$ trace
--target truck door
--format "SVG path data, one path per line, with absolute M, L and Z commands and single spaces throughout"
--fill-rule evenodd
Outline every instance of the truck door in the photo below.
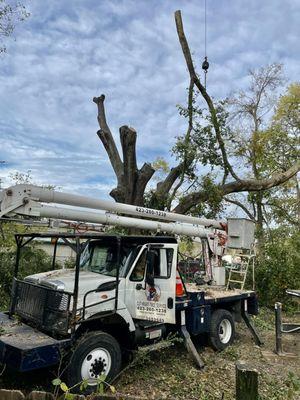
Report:
M 154 321 L 164 323 L 175 323 L 175 298 L 176 278 L 177 256 L 178 244 L 147 244 L 142 246 L 134 263 L 126 279 L 125 303 L 132 317 L 136 319 Z M 152 271 L 150 271 L 149 259 L 153 260 Z

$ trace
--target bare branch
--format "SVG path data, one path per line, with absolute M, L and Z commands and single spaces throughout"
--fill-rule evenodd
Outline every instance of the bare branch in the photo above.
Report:
M 99 97 L 94 97 L 93 102 L 97 104 L 98 110 L 98 115 L 97 117 L 100 128 L 100 130 L 96 133 L 102 142 L 105 148 L 110 160 L 112 166 L 119 182 L 123 173 L 123 165 L 117 148 L 111 132 L 106 121 L 105 111 L 104 106 L 105 95 L 103 94 Z
M 152 177 L 155 172 L 155 170 L 151 165 L 150 163 L 144 163 L 141 169 L 139 170 L 135 189 L 136 190 L 135 195 L 135 202 L 134 204 L 142 206 L 143 204 L 144 206 L 144 194 L 147 184 Z
M 175 12 L 175 19 L 177 31 L 179 39 L 186 62 L 191 79 L 197 87 L 206 102 L 210 112 L 211 118 L 215 133 L 220 149 L 222 156 L 224 166 L 225 170 L 228 170 L 234 179 L 239 180 L 239 177 L 235 173 L 231 165 L 228 160 L 224 142 L 222 136 L 215 108 L 213 103 L 205 88 L 201 83 L 195 71 L 188 43 L 184 32 L 182 20 L 181 15 L 181 11 L 179 10 Z
M 249 211 L 245 205 L 238 201 L 237 200 L 228 198 L 229 197 L 224 197 L 224 200 L 232 204 L 234 204 L 241 208 L 251 220 L 256 221 L 254 215 Z
M 114 201 L 130 204 L 143 205 L 144 201 L 144 192 L 147 184 L 153 175 L 155 171 L 151 164 L 146 163 L 138 171 L 136 156 L 136 145 L 137 133 L 133 128 L 126 126 L 122 126 L 119 131 L 123 155 L 123 163 L 106 120 L 104 104 L 105 96 L 101 95 L 100 97 L 96 97 L 92 100 L 98 105 L 98 121 L 100 129 L 97 133 L 103 144 L 108 155 L 116 176 L 117 178 L 117 187 L 112 190 L 109 194 L 116 200 Z
M 187 132 L 185 136 L 184 143 L 185 143 L 184 154 L 184 158 L 182 167 L 181 172 L 181 176 L 179 181 L 173 190 L 169 200 L 168 209 L 171 207 L 171 204 L 173 200 L 174 199 L 178 189 L 180 188 L 184 181 L 184 178 L 187 166 L 192 162 L 188 160 L 187 153 L 188 153 L 187 149 L 193 127 L 193 94 L 194 82 L 191 78 L 190 82 L 188 94 L 188 127 Z
M 128 203 L 133 203 L 134 201 L 135 186 L 138 172 L 136 160 L 136 139 L 137 135 L 135 130 L 127 126 L 121 126 L 119 132 L 120 130 L 120 140 L 122 147 L 123 156 L 124 174 L 124 184 L 126 187 L 126 198 Z
M 156 194 L 158 198 L 164 198 L 169 195 L 168 194 L 176 180 L 178 179 L 181 173 L 183 167 L 183 163 L 181 163 L 175 167 L 172 168 L 166 178 L 162 181 L 157 183 L 156 192 Z

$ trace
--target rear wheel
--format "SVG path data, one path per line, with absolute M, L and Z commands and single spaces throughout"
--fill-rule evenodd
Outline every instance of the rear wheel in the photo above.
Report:
M 121 368 L 121 352 L 119 344 L 114 337 L 104 332 L 91 332 L 84 336 L 78 343 L 71 357 L 67 371 L 67 380 L 69 387 L 71 387 L 83 381 L 87 381 L 87 387 L 84 393 L 88 394 L 94 392 L 97 388 L 99 377 L 104 374 L 105 378 L 105 382 L 110 382 L 119 372 Z M 75 389 L 78 393 L 80 384 Z
M 234 339 L 235 335 L 235 326 L 233 318 L 231 313 L 227 310 L 220 309 L 213 312 L 211 320 L 210 331 L 210 342 L 212 347 L 216 350 L 220 351 L 224 349 L 232 343 Z

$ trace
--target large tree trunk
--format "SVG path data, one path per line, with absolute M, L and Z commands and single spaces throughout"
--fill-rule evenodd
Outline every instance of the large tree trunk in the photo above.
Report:
M 100 97 L 96 97 L 92 100 L 98 105 L 98 120 L 100 129 L 97 133 L 104 146 L 109 158 L 117 179 L 117 187 L 110 192 L 110 195 L 118 202 L 137 205 L 141 206 L 144 205 L 144 193 L 147 184 L 153 175 L 155 171 L 150 163 L 144 163 L 142 167 L 138 170 L 136 156 L 136 145 L 137 133 L 133 128 L 126 126 L 122 126 L 119 131 L 120 135 L 120 140 L 122 148 L 123 162 L 121 158 L 113 137 L 106 120 L 104 105 L 105 96 L 101 95 Z

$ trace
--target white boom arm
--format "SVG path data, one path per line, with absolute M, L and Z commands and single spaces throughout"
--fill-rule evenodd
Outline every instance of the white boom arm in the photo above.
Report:
M 219 221 L 199 218 L 141 207 L 134 206 L 105 200 L 100 200 L 78 195 L 60 192 L 47 188 L 31 185 L 16 185 L 2 191 L 0 199 L 0 217 L 21 215 L 27 216 L 53 218 L 104 224 L 105 225 L 119 226 L 131 228 L 137 228 L 155 231 L 160 231 L 169 233 L 203 238 L 212 232 L 212 228 L 216 228 L 220 230 L 224 230 L 226 225 L 226 221 Z M 102 210 L 143 217 L 152 219 L 151 220 L 120 216 L 113 213 L 101 213 L 94 210 Z M 72 208 L 52 206 L 42 203 L 51 203 L 72 206 Z M 81 210 L 77 207 L 92 209 L 95 211 Z M 155 219 L 164 220 L 174 222 L 167 222 L 155 221 Z
M 200 218 L 163 211 L 137 206 L 130 205 L 111 201 L 91 198 L 89 197 L 60 192 L 54 190 L 33 185 L 16 185 L 9 188 L 4 191 L 0 213 L 0 216 L 4 214 L 9 207 L 21 201 L 28 199 L 44 203 L 53 203 L 86 208 L 97 210 L 101 210 L 141 217 L 168 221 L 179 222 L 190 224 L 216 228 L 224 231 L 226 227 L 226 221 L 221 221 L 210 219 Z

